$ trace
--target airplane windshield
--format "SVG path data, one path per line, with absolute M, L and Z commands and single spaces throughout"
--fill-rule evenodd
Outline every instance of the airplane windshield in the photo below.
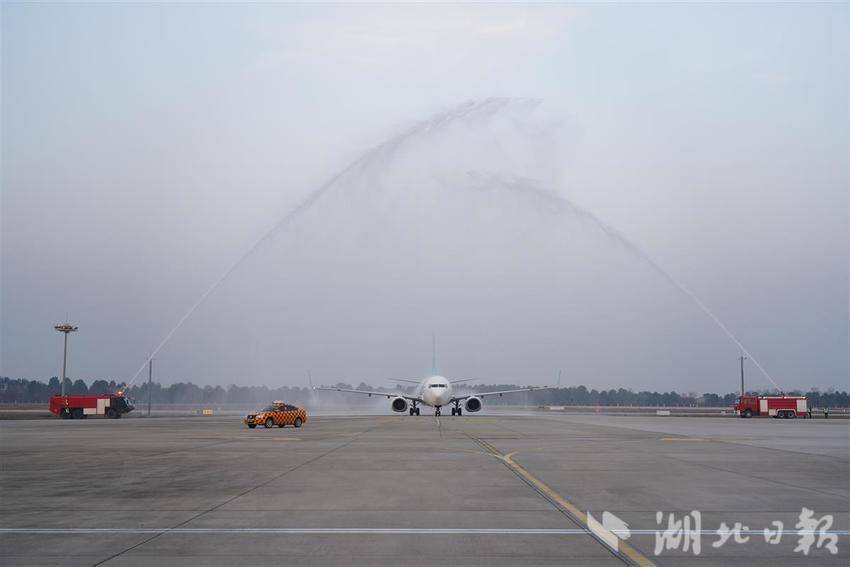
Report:
M 445 388 L 448 386 L 445 384 L 432 384 L 431 383 L 430 388 Z

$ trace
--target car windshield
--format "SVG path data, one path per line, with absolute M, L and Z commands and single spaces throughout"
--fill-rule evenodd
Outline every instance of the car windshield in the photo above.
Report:
M 277 409 L 275 406 L 271 405 L 270 405 L 263 408 L 262 411 L 267 412 L 276 411 Z

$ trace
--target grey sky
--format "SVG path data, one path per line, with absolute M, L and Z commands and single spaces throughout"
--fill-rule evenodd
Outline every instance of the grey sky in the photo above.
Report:
M 848 5 L 481 5 L 475 6 L 137 5 L 6 5 L 2 6 L 2 342 L 0 374 L 43 379 L 59 372 L 61 337 L 51 329 L 68 312 L 82 330 L 72 337 L 72 377 L 127 379 L 194 301 L 246 249 L 315 188 L 372 147 L 416 123 L 471 99 L 526 96 L 544 101 L 531 115 L 457 126 L 416 139 L 378 167 L 342 183 L 288 231 L 277 236 L 218 289 L 159 354 L 157 367 L 165 381 L 301 384 L 307 367 L 323 382 L 417 376 L 430 369 L 430 332 L 438 332 L 443 372 L 493 381 L 546 382 L 562 367 L 571 382 L 595 386 L 721 391 L 734 390 L 737 349 L 675 289 L 583 222 L 564 218 L 504 187 L 513 174 L 590 211 L 637 243 L 711 306 L 784 387 L 848 386 L 848 152 Z M 753 387 L 771 386 L 752 372 Z

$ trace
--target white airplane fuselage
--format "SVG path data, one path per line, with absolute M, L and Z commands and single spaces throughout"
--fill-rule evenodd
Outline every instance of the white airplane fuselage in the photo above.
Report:
M 437 375 L 433 375 L 422 380 L 418 387 L 417 394 L 424 404 L 433 407 L 440 407 L 449 403 L 453 396 L 451 382 L 445 377 Z

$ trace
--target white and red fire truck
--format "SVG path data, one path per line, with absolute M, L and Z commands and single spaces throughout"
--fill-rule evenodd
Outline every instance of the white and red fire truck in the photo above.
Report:
M 809 410 L 806 397 L 802 396 L 768 396 L 747 395 L 739 397 L 734 409 L 741 418 L 748 418 L 758 416 L 768 416 L 776 418 L 794 418 L 799 417 L 804 418 L 809 417 Z
M 56 415 L 64 419 L 82 419 L 92 415 L 103 415 L 109 418 L 118 418 L 134 409 L 134 403 L 121 392 L 114 394 L 95 395 L 91 394 L 81 395 L 55 395 L 50 398 L 49 410 Z

